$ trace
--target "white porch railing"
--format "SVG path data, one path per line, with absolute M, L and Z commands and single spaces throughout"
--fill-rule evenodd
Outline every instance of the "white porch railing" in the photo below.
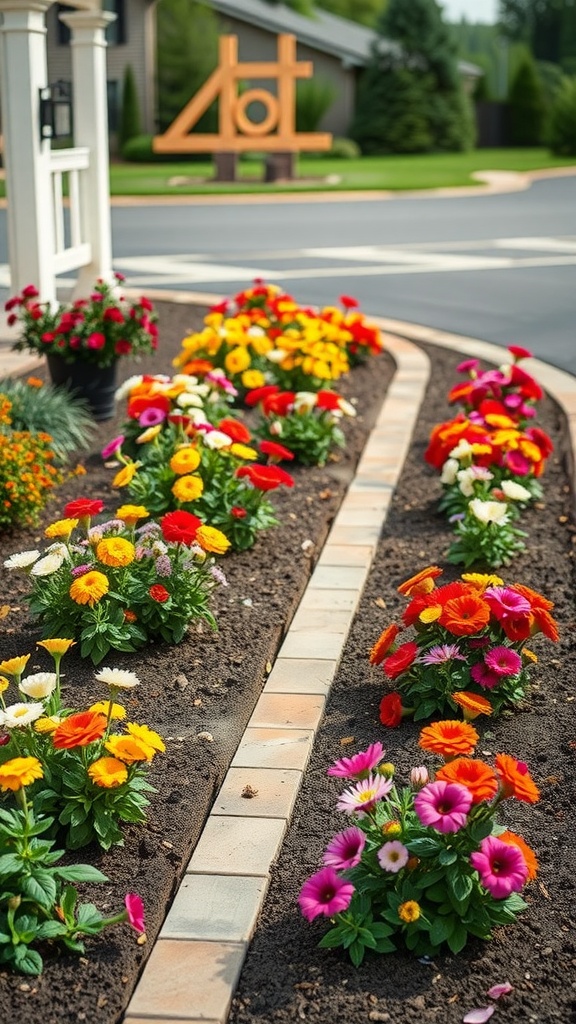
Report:
M 53 205 L 54 238 L 55 248 L 53 263 L 54 274 L 61 274 L 90 264 L 92 260 L 92 245 L 86 240 L 86 226 L 82 223 L 81 182 L 82 172 L 87 171 L 90 165 L 90 152 L 87 146 L 50 151 L 50 170 L 52 187 Z M 68 176 L 69 217 L 69 243 L 68 245 L 65 227 L 63 175 Z

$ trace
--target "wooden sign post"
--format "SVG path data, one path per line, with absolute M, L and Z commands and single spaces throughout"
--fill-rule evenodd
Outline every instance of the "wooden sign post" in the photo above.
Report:
M 311 61 L 296 61 L 296 38 L 292 35 L 278 35 L 278 61 L 238 62 L 238 42 L 236 36 L 221 36 L 219 42 L 219 65 L 163 134 L 153 137 L 153 151 L 160 153 L 183 153 L 210 152 L 222 156 L 221 172 L 228 163 L 228 176 L 219 175 L 220 180 L 235 180 L 235 166 L 238 153 L 256 149 L 287 158 L 300 151 L 320 151 L 330 149 L 333 137 L 328 133 L 298 133 L 295 128 L 296 79 L 312 77 L 313 66 Z M 219 100 L 219 133 L 190 133 L 201 116 L 215 99 Z M 273 79 L 277 81 L 277 95 L 263 88 L 251 88 L 238 94 L 239 81 L 247 79 Z M 249 118 L 248 110 L 251 104 L 257 102 L 265 107 L 264 118 L 257 122 Z

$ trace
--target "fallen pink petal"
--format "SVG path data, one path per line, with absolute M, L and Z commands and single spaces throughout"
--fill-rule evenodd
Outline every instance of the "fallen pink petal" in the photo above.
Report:
M 140 895 L 133 893 L 127 893 L 125 899 L 125 904 L 128 916 L 128 922 L 133 929 L 140 934 L 145 934 L 144 905 Z
M 495 1006 L 489 1006 L 487 1007 L 477 1008 L 468 1012 L 463 1018 L 463 1024 L 483 1024 L 491 1018 L 495 1010 Z
M 494 985 L 487 992 L 488 996 L 493 999 L 498 999 L 502 996 L 508 994 L 514 990 L 512 985 L 507 981 L 506 982 Z

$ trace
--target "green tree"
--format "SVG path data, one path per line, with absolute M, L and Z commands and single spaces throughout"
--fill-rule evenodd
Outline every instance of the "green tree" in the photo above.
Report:
M 534 57 L 539 60 L 560 64 L 567 72 L 576 68 L 576 7 L 573 0 L 500 0 L 499 18 L 502 28 L 512 39 L 525 41 L 529 46 Z
M 127 64 L 124 74 L 120 122 L 118 136 L 118 140 L 120 151 L 129 140 L 141 133 L 141 121 L 139 103 L 134 73 L 132 66 Z
M 157 12 L 158 84 L 158 117 L 160 130 L 164 131 L 207 79 L 218 63 L 218 22 L 212 9 L 195 0 L 160 0 Z M 209 110 L 200 118 L 194 130 L 211 132 L 217 130 L 217 105 L 213 104 Z
M 316 6 L 341 17 L 374 28 L 387 6 L 387 0 L 316 0 Z
M 567 77 L 563 82 L 557 93 L 551 112 L 549 131 L 549 143 L 553 154 L 561 156 L 576 156 L 576 77 Z
M 409 5 L 403 0 L 391 0 L 377 27 L 378 36 L 359 88 L 356 114 L 350 133 L 365 153 L 456 151 L 470 149 L 474 139 L 473 115 L 459 76 L 455 43 L 449 29 L 443 22 L 440 8 L 434 0 L 413 0 Z
M 509 94 L 511 143 L 516 146 L 537 146 L 542 143 L 545 118 L 545 105 L 543 89 L 532 57 L 527 57 L 519 67 L 513 79 Z

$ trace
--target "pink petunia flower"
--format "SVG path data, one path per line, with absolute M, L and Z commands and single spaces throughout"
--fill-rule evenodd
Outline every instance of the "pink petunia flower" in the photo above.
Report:
M 323 863 L 337 870 L 345 870 L 359 865 L 366 840 L 365 834 L 356 826 L 353 826 L 334 836 L 323 855 Z
M 393 786 L 393 782 L 381 776 L 368 775 L 368 777 L 357 782 L 355 786 L 344 791 L 338 800 L 337 809 L 348 813 L 355 813 L 360 819 L 375 808 L 377 803 L 389 793 Z
M 460 373 L 471 373 L 474 371 L 476 371 L 479 365 L 479 359 L 469 359 L 462 362 L 456 367 L 456 371 Z
M 393 840 L 384 844 L 377 853 L 377 858 L 381 868 L 385 871 L 393 873 L 397 873 L 407 864 L 409 857 L 409 851 L 399 840 Z
M 139 895 L 134 893 L 128 893 L 125 898 L 125 903 L 128 921 L 131 927 L 140 934 L 145 934 L 144 907 L 143 901 Z
M 510 451 L 505 453 L 503 460 L 506 467 L 513 475 L 520 476 L 529 475 L 532 465 L 530 461 L 518 451 Z
M 461 654 L 457 644 L 443 644 L 433 646 L 428 652 L 417 659 L 421 663 L 427 665 L 434 665 L 443 664 L 452 660 L 457 660 L 466 661 L 465 656 Z
M 109 442 L 101 451 L 101 455 L 104 460 L 108 459 L 112 455 L 121 447 L 125 439 L 125 435 L 119 435 Z
M 330 917 L 347 909 L 354 893 L 354 886 L 338 876 L 333 868 L 325 867 L 305 882 L 301 889 L 298 901 L 302 914 L 310 921 L 320 914 Z
M 351 757 L 344 757 L 335 762 L 327 771 L 327 775 L 343 778 L 364 778 L 375 768 L 382 759 L 384 753 L 384 749 L 380 741 L 370 745 L 366 751 L 357 753 Z
M 471 854 L 470 859 L 471 864 L 479 873 L 481 883 L 494 899 L 503 899 L 507 897 L 513 892 L 520 892 L 528 879 L 528 869 L 523 854 L 517 846 L 503 842 L 495 836 L 489 836 L 480 843 L 480 850 Z
M 166 412 L 158 407 L 152 406 L 144 410 L 138 419 L 139 425 L 143 427 L 151 427 L 163 422 L 166 418 Z
M 531 610 L 528 600 L 510 587 L 500 586 L 495 586 L 486 588 L 483 598 L 489 605 L 492 612 L 499 622 L 506 617 L 515 618 L 519 616 L 529 614 Z
M 509 676 L 518 674 L 522 666 L 522 661 L 520 655 L 508 646 L 498 646 L 486 652 L 484 659 L 488 668 L 499 676 Z
M 485 662 L 480 662 L 471 667 L 470 672 L 472 679 L 480 686 L 489 690 L 493 689 L 501 683 L 501 676 L 489 669 Z
M 443 781 L 436 781 L 425 786 L 417 795 L 414 800 L 414 808 L 423 825 L 432 827 L 442 833 L 458 832 L 466 823 L 467 816 L 472 804 L 472 795 L 467 788 L 458 783 L 450 783 Z

